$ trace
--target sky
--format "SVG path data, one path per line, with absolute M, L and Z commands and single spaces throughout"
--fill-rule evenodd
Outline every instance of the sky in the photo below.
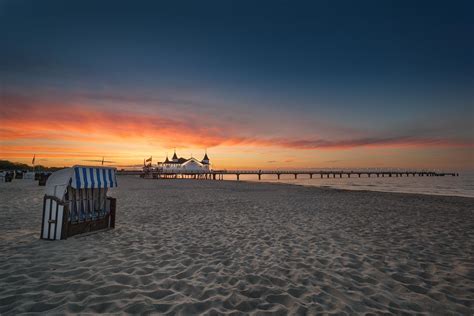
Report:
M 30 164 L 34 154 L 38 165 L 67 166 L 103 157 L 120 167 L 142 166 L 144 158 L 153 156 L 153 162 L 162 161 L 176 149 L 179 156 L 202 158 L 206 149 L 214 168 L 241 169 L 358 168 L 422 168 L 452 170 L 474 169 L 474 1 L 113 1 L 0 0 L 0 158 Z

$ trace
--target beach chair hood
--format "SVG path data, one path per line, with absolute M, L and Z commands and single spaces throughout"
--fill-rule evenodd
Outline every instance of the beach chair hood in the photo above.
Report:
M 46 185 L 46 195 L 54 196 L 61 200 L 64 200 L 64 196 L 69 185 L 76 189 L 110 188 L 117 187 L 117 182 L 115 172 L 115 168 L 109 167 L 99 167 L 77 166 L 73 166 L 73 167 L 60 170 L 53 173 L 48 179 Z

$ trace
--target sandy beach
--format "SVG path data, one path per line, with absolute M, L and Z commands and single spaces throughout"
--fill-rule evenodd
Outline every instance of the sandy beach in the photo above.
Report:
M 103 313 L 228 314 L 306 314 L 331 313 L 354 314 L 408 313 L 473 315 L 474 306 L 474 199 L 470 198 L 338 190 L 277 184 L 224 181 L 162 180 L 145 180 L 130 176 L 119 176 L 119 187 L 111 194 L 118 198 L 116 229 L 61 241 L 39 241 L 43 189 L 35 181 L 21 180 L 0 184 L 0 315 L 14 315 L 21 313 Z

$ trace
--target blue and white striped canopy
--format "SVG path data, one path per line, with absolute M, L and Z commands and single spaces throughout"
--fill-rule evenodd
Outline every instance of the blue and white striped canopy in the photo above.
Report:
M 81 188 L 108 188 L 117 187 L 117 182 L 115 172 L 115 168 L 107 167 L 95 167 L 77 166 L 73 166 L 74 171 L 71 186 L 76 189 Z

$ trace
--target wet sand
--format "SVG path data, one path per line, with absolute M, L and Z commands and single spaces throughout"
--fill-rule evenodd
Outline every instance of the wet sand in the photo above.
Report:
M 321 312 L 353 314 L 376 313 L 472 314 L 474 309 L 474 199 L 470 198 L 339 190 L 278 184 L 218 181 L 168 180 L 145 180 L 130 176 L 119 176 L 119 188 L 112 193 L 118 198 L 116 229 L 57 242 L 39 240 L 43 189 L 34 181 L 16 180 L 12 183 L 0 183 L 0 315 L 13 315 L 27 312 L 46 313 L 102 313 L 237 314 L 316 314 Z

